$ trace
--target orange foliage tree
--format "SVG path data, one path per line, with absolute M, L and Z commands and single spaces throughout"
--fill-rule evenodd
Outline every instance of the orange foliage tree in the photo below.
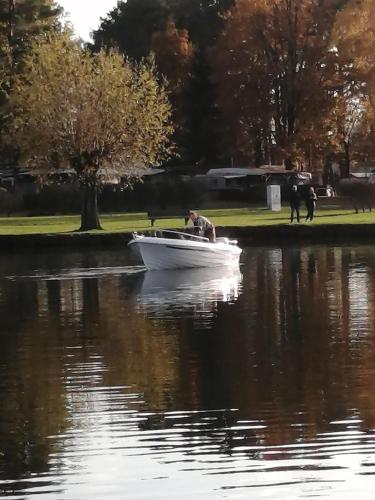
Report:
M 191 73 L 194 54 L 194 49 L 186 29 L 177 29 L 173 17 L 170 16 L 167 21 L 165 30 L 161 32 L 157 32 L 152 35 L 151 49 L 155 56 L 155 61 L 159 71 L 166 79 L 166 85 L 169 92 L 170 99 L 173 109 L 173 118 L 175 130 L 175 143 L 181 146 L 184 144 L 184 136 L 187 132 L 186 91 L 191 77 Z
M 251 161 L 257 164 L 267 161 L 284 161 L 289 168 L 311 156 L 314 152 L 321 154 L 327 141 L 327 118 L 334 104 L 335 87 L 342 85 L 337 75 L 337 53 L 331 50 L 331 33 L 337 11 L 342 2 L 336 0 L 238 0 L 227 16 L 226 25 L 217 42 L 212 59 L 214 78 L 217 85 L 217 102 L 224 116 L 227 153 L 235 157 L 237 161 Z
M 340 57 L 346 61 L 346 81 L 352 85 L 355 81 L 361 100 L 360 115 L 358 120 L 356 141 L 354 145 L 356 156 L 366 162 L 375 160 L 375 150 L 373 146 L 375 137 L 375 33 L 373 27 L 373 21 L 375 17 L 375 0 L 350 0 L 337 17 L 334 32 L 334 42 Z

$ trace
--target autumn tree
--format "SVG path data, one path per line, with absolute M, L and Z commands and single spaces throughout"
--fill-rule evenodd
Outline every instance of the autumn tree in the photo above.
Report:
M 186 111 L 182 114 L 177 111 L 177 115 L 184 121 L 177 127 L 185 129 L 185 133 L 176 138 L 180 146 L 180 161 L 194 161 L 203 160 L 210 162 L 217 160 L 218 139 L 216 133 L 217 111 L 214 98 L 214 87 L 211 80 L 211 69 L 207 58 L 208 50 L 215 42 L 223 24 L 223 14 L 233 4 L 234 0 L 128 0 L 125 2 L 121 1 L 103 20 L 98 30 L 94 32 L 94 50 L 98 50 L 102 47 L 118 47 L 120 51 L 129 56 L 138 59 L 145 56 L 155 47 L 155 36 L 160 39 L 164 32 L 164 42 L 167 36 L 165 27 L 169 17 L 173 18 L 179 36 L 184 32 L 184 37 L 188 37 L 194 48 L 194 53 L 191 62 L 191 78 L 184 82 L 185 89 L 183 99 L 180 95 L 176 98 Z M 182 66 L 175 56 L 174 60 L 180 68 Z M 175 99 L 172 93 L 171 100 Z M 163 69 L 159 69 L 163 74 Z
M 118 47 L 120 51 L 133 58 L 138 59 L 147 56 L 151 48 L 153 34 L 164 30 L 168 18 L 173 17 L 177 28 L 187 30 L 194 45 L 203 50 L 213 44 L 222 26 L 222 14 L 228 10 L 233 4 L 234 0 L 129 0 L 125 1 L 119 1 L 116 7 L 112 9 L 102 21 L 100 27 L 94 33 L 94 49 L 98 50 L 103 47 Z
M 100 229 L 97 208 L 97 190 L 106 174 L 112 173 L 120 177 L 136 177 L 141 175 L 144 168 L 158 163 L 169 154 L 169 138 L 172 132 L 170 121 L 171 112 L 165 89 L 158 82 L 152 62 L 133 65 L 115 51 L 101 51 L 95 55 L 83 50 L 65 34 L 51 36 L 48 42 L 35 44 L 32 54 L 25 61 L 25 71 L 13 93 L 13 102 L 17 119 L 15 125 L 15 139 L 29 161 L 29 165 L 41 176 L 47 176 L 53 168 L 68 166 L 74 169 L 80 182 L 82 197 L 81 230 Z
M 374 133 L 375 127 L 375 34 L 373 28 L 373 22 L 375 15 L 375 0 L 350 0 L 338 15 L 336 20 L 333 40 L 340 57 L 346 60 L 346 66 L 347 82 L 355 83 L 360 90 L 361 100 L 361 118 L 357 127 L 360 133 L 357 141 L 360 149 L 357 154 L 361 156 L 374 159 L 375 151 L 373 145 L 375 137 Z M 357 101 L 350 95 L 350 103 Z
M 165 28 L 165 24 L 171 12 L 167 0 L 129 0 L 125 2 L 120 1 L 115 8 L 112 9 L 102 21 L 99 29 L 94 32 L 94 50 L 99 50 L 104 47 L 111 48 L 116 47 L 126 56 L 136 60 L 146 57 L 150 52 L 153 33 L 161 31 Z
M 13 82 L 16 77 L 22 70 L 22 65 L 23 57 L 29 52 L 34 41 L 48 33 L 60 29 L 59 16 L 61 13 L 61 8 L 55 5 L 54 1 L 50 0 L 0 0 L 0 133 L 3 137 L 4 131 L 4 127 L 8 124 L 10 119 L 9 110 L 9 97 Z M 15 153 L 10 145 L 3 145 L 7 149 L 6 156 L 14 156 Z
M 53 0 L 0 0 L 0 33 L 2 45 L 5 39 L 12 50 L 15 61 L 19 63 L 22 54 L 31 48 L 33 40 L 42 34 L 59 28 L 59 16 L 62 11 L 61 7 L 57 6 Z
M 180 145 L 180 150 L 183 145 L 188 126 L 187 122 L 186 95 L 186 91 L 191 75 L 194 52 L 187 30 L 184 29 L 178 30 L 172 17 L 171 16 L 168 20 L 164 31 L 154 33 L 152 37 L 151 49 L 155 56 L 155 61 L 159 71 L 166 79 L 166 85 L 169 93 L 173 111 L 173 120 L 175 127 L 175 142 Z
M 362 142 L 364 129 L 363 123 L 366 106 L 366 98 L 362 95 L 345 95 L 339 93 L 334 97 L 335 103 L 330 115 L 330 138 L 332 147 L 332 151 L 341 164 L 341 176 L 347 178 L 350 176 L 352 160 L 357 156 L 358 151 L 356 146 L 356 142 Z
M 169 17 L 166 24 L 165 31 L 155 32 L 152 37 L 151 50 L 155 55 L 155 61 L 160 71 L 168 80 L 168 88 L 173 94 L 177 95 L 182 93 L 186 80 L 189 76 L 191 69 L 191 62 L 193 54 L 193 47 L 186 29 L 178 30 L 172 17 Z
M 369 85 L 369 91 L 371 91 L 370 85 L 375 85 L 375 35 L 373 27 L 373 22 L 375 15 L 375 0 L 349 0 L 344 8 L 337 15 L 334 32 L 334 42 L 337 49 L 342 55 L 347 57 L 350 64 L 354 65 L 355 71 L 359 72 L 363 79 Z
M 191 78 L 186 90 L 185 107 L 188 111 L 187 116 L 188 121 L 189 137 L 187 144 L 189 154 L 186 155 L 186 161 L 209 165 L 215 164 L 221 160 L 220 154 L 219 117 L 215 99 L 216 88 L 212 78 L 212 70 L 209 59 L 210 50 L 215 43 L 224 23 L 224 15 L 235 2 L 234 0 L 169 0 L 176 25 L 187 30 L 194 47 L 194 55 L 191 74 Z
M 331 52 L 330 37 L 337 10 L 343 2 L 339 0 L 238 0 L 228 14 L 225 26 L 216 46 L 213 58 L 214 74 L 218 89 L 218 103 L 224 114 L 225 132 L 233 135 L 229 152 L 239 151 L 242 159 L 258 162 L 283 159 L 287 167 L 293 165 L 298 158 L 302 158 L 307 144 L 313 142 L 322 129 L 324 118 L 330 110 L 334 83 L 332 76 L 335 71 L 335 54 Z

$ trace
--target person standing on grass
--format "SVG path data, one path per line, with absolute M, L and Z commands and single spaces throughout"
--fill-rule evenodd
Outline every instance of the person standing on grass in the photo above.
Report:
M 290 222 L 293 223 L 294 217 L 296 214 L 297 221 L 299 224 L 300 220 L 300 208 L 301 198 L 296 185 L 293 185 L 292 188 L 290 195 L 290 205 L 291 211 L 290 218 Z
M 316 206 L 317 196 L 315 192 L 313 187 L 311 186 L 308 193 L 306 200 L 307 215 L 306 216 L 306 222 L 310 221 L 311 223 L 313 219 Z

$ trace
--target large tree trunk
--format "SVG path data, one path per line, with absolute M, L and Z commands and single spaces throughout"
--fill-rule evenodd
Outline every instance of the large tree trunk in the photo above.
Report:
M 8 21 L 8 41 L 10 45 L 11 47 L 12 45 L 13 34 L 14 24 L 15 4 L 15 0 L 8 0 L 8 16 L 9 14 Z
M 81 212 L 81 224 L 80 231 L 97 230 L 102 229 L 100 224 L 98 212 L 97 197 L 97 187 L 96 180 L 85 180 L 81 182 L 81 195 L 82 199 Z
M 254 146 L 254 157 L 255 167 L 260 167 L 263 163 L 264 165 L 264 160 L 262 148 L 262 141 L 261 132 L 258 128 L 258 130 L 256 130 Z
M 343 175 L 341 175 L 345 178 L 349 178 L 350 176 L 351 157 L 350 150 L 350 145 L 349 141 L 344 141 L 343 144 L 344 156 L 343 171 Z

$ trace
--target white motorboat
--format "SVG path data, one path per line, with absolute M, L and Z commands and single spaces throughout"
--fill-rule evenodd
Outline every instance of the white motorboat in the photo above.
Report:
M 140 235 L 133 232 L 133 239 L 129 242 L 129 246 L 140 256 L 145 266 L 149 270 L 175 269 L 205 267 L 212 267 L 238 265 L 240 256 L 242 251 L 237 245 L 237 241 L 226 238 L 217 238 L 215 242 L 211 242 L 206 238 L 182 232 L 163 230 L 153 232 L 153 236 Z

